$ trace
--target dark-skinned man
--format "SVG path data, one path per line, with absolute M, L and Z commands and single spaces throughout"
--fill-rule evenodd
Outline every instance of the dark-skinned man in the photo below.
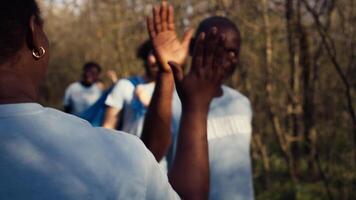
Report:
M 210 175 L 210 190 L 209 199 L 253 199 L 252 172 L 251 168 L 250 153 L 251 126 L 252 114 L 250 103 L 248 99 L 240 93 L 233 89 L 224 85 L 222 80 L 219 85 L 214 94 L 214 98 L 209 108 L 208 126 L 209 153 Z M 185 150 L 187 154 L 191 151 L 191 147 L 188 143 L 183 150 L 177 146 L 177 142 L 180 138 L 180 132 L 172 127 L 171 120 L 175 121 L 181 113 L 176 113 L 176 110 L 184 110 L 187 105 L 177 109 L 175 103 L 173 84 L 167 84 L 168 81 L 161 82 L 165 84 L 157 84 L 155 91 L 163 97 L 152 103 L 147 115 L 151 115 L 162 120 L 158 130 L 150 118 L 146 119 L 145 127 L 142 139 L 146 145 L 153 153 L 157 160 L 161 160 L 166 154 L 170 168 L 179 158 L 176 153 Z M 175 73 L 182 77 L 183 71 L 182 66 L 184 65 L 188 56 L 188 49 L 185 38 L 181 43 L 175 31 L 174 22 L 174 13 L 173 8 L 164 1 L 161 6 L 154 6 L 152 17 L 148 17 L 147 24 L 149 33 L 155 50 L 155 54 L 162 66 L 163 73 L 162 77 L 172 73 L 168 65 L 166 64 L 167 60 L 175 60 L 175 64 L 171 63 Z M 221 63 L 217 63 L 223 72 L 223 80 L 231 77 L 237 65 L 241 42 L 240 32 L 235 24 L 225 17 L 210 17 L 201 22 L 196 32 L 195 41 L 201 33 L 207 34 L 212 27 L 217 27 L 221 33 L 225 36 L 225 41 L 222 47 L 224 50 L 222 57 Z M 204 104 L 204 98 L 199 101 L 191 103 L 190 107 L 195 107 L 200 104 Z M 209 54 L 211 50 L 209 46 L 204 49 L 204 54 Z M 191 35 L 191 31 L 187 31 L 184 38 Z M 193 41 L 190 46 L 196 47 L 197 43 Z M 199 176 L 199 170 L 191 176 Z M 193 166 L 194 161 L 191 161 Z

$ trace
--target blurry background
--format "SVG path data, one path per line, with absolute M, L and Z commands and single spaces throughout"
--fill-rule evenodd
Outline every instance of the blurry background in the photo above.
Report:
M 356 97 L 356 0 L 169 0 L 176 7 L 176 24 L 181 34 L 187 27 L 195 27 L 201 19 L 215 14 L 227 16 L 239 25 L 243 39 L 240 67 L 228 84 L 248 96 L 253 104 L 254 112 L 254 128 L 252 144 L 252 155 L 254 170 L 254 183 L 256 199 L 356 199 L 356 162 L 356 118 L 355 113 Z M 144 17 L 150 13 L 153 0 L 38 0 L 41 5 L 46 28 L 51 44 L 51 61 L 47 78 L 42 87 L 41 100 L 43 104 L 61 109 L 64 91 L 68 84 L 80 78 L 83 62 L 95 60 L 102 65 L 105 70 L 114 69 L 122 77 L 143 72 L 142 63 L 136 59 L 136 49 L 147 37 Z

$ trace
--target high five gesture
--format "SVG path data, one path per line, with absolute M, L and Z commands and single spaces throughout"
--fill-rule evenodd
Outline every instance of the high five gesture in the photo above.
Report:
M 161 5 L 157 5 L 153 7 L 152 16 L 147 17 L 147 25 L 148 31 L 154 47 L 156 56 L 160 63 L 162 68 L 160 69 L 164 72 L 171 72 L 171 69 L 168 64 L 168 61 L 173 61 L 179 64 L 179 65 L 183 65 L 188 55 L 189 51 L 189 46 L 193 33 L 192 29 L 185 32 L 182 41 L 179 40 L 175 30 L 174 15 L 174 10 L 173 6 L 169 5 L 164 0 Z

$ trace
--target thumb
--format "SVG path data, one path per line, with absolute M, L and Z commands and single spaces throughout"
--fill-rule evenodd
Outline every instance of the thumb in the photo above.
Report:
M 182 43 L 184 47 L 189 47 L 191 40 L 193 36 L 194 31 L 192 30 L 194 29 L 187 29 L 189 30 L 185 31 L 183 38 L 183 42 Z
M 168 62 L 168 63 L 172 70 L 175 81 L 177 83 L 181 81 L 182 81 L 183 77 L 183 71 L 181 66 L 175 62 L 171 61 Z

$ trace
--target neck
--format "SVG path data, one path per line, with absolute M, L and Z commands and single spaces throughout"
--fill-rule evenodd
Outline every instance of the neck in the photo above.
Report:
M 94 84 L 93 83 L 89 83 L 83 80 L 80 82 L 84 87 L 90 87 Z
M 37 101 L 37 99 L 38 93 L 36 88 L 32 82 L 25 76 L 20 75 L 20 74 L 13 71 L 8 70 L 0 69 L 0 104 L 4 104 L 27 103 L 32 103 Z

